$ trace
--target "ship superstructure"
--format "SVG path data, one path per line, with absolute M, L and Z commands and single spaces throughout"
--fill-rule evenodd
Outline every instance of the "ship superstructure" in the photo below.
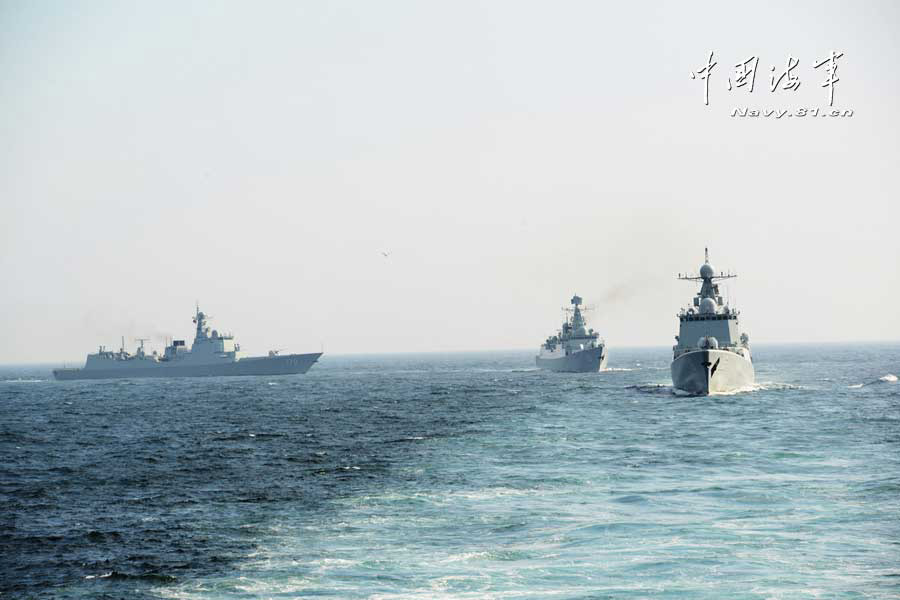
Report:
M 679 312 L 679 333 L 676 337 L 671 368 L 673 387 L 686 392 L 704 395 L 712 393 L 733 391 L 754 384 L 755 378 L 748 336 L 740 330 L 739 312 L 723 301 L 717 282 L 737 276 L 730 273 L 717 273 L 710 263 L 707 249 L 705 253 L 705 261 L 697 275 L 678 275 L 680 280 L 702 283 L 700 289 L 693 300 L 693 305 Z
M 270 375 L 304 373 L 317 361 L 321 353 L 280 355 L 275 349 L 263 357 L 247 357 L 231 334 L 223 334 L 208 326 L 209 316 L 202 312 L 197 306 L 193 321 L 196 326 L 195 336 L 192 347 L 188 350 L 184 340 L 172 340 L 161 356 L 155 351 L 148 354 L 144 349 L 145 338 L 139 339 L 139 345 L 133 354 L 126 351 L 123 337 L 121 349 L 111 352 L 101 345 L 97 353 L 88 354 L 84 369 L 55 369 L 53 375 L 59 380 L 80 379 L 98 379 L 144 377 L 219 376 L 224 375 Z
M 583 314 L 582 298 L 576 294 L 570 301 L 572 308 L 566 308 L 567 317 L 558 333 L 547 338 L 540 348 L 535 360 L 538 367 L 544 369 L 563 372 L 595 372 L 605 367 L 607 360 L 605 343 L 594 330 L 587 328 Z

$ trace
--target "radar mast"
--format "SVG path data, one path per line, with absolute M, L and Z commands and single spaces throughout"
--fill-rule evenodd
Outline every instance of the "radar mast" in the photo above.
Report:
M 701 288 L 695 297 L 693 303 L 695 307 L 699 307 L 701 313 L 718 313 L 718 307 L 722 307 L 724 303 L 719 291 L 718 281 L 734 278 L 738 276 L 730 271 L 719 273 L 709 262 L 708 246 L 704 251 L 704 263 L 699 270 L 699 275 L 678 273 L 678 279 L 683 281 L 702 282 Z M 713 301 L 704 303 L 705 299 L 709 299 Z M 728 312 L 727 306 L 724 312 Z

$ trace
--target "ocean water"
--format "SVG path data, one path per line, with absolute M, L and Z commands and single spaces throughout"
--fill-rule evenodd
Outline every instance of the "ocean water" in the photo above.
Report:
M 759 385 L 740 393 L 702 398 L 672 394 L 666 349 L 612 349 L 608 373 L 571 375 L 535 371 L 530 353 L 326 357 L 305 376 L 81 382 L 53 382 L 43 368 L 5 368 L 0 377 L 0 593 L 7 598 L 430 598 L 900 598 L 900 345 L 757 347 L 755 355 Z

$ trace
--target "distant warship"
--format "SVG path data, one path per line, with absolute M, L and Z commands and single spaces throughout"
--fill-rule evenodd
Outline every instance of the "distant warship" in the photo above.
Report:
M 581 306 L 582 298 L 576 295 L 570 301 L 573 307 L 565 310 L 571 313 L 571 319 L 567 318 L 558 334 L 550 337 L 542 344 L 535 359 L 537 367 L 558 372 L 595 372 L 605 367 L 607 360 L 605 343 L 593 329 L 586 330 Z
M 144 353 L 143 338 L 134 355 L 124 351 L 124 339 L 119 352 L 109 351 L 100 345 L 98 352 L 87 356 L 85 367 L 56 369 L 52 372 L 57 380 L 129 378 L 146 377 L 177 377 L 303 374 L 321 357 L 321 353 L 280 355 L 275 349 L 263 357 L 246 357 L 231 335 L 223 335 L 207 326 L 208 316 L 197 308 L 193 321 L 196 325 L 195 339 L 190 350 L 186 348 L 184 340 L 173 340 L 161 356 L 154 351 L 150 354 Z
M 670 366 L 674 388 L 693 394 L 706 395 L 712 393 L 733 391 L 754 384 L 755 376 L 747 334 L 741 332 L 738 320 L 739 312 L 724 304 L 716 281 L 736 277 L 732 274 L 718 274 L 710 263 L 707 250 L 705 254 L 705 263 L 701 266 L 699 276 L 678 275 L 680 280 L 702 282 L 701 288 L 693 301 L 693 307 L 681 310 L 679 314 L 680 328 L 677 343 L 673 348 L 673 362 Z

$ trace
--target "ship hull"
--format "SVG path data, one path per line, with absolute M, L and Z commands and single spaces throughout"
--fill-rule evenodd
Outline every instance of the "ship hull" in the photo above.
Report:
M 684 392 L 699 395 L 733 392 L 752 385 L 755 381 L 755 372 L 751 361 L 733 352 L 722 350 L 698 350 L 679 355 L 671 364 L 673 387 Z
M 582 373 L 587 372 L 596 372 L 606 367 L 607 359 L 607 354 L 604 346 L 584 350 L 556 358 L 543 358 L 539 356 L 535 358 L 536 366 L 541 369 L 557 372 Z
M 182 365 L 175 364 L 155 363 L 140 367 L 123 367 L 112 369 L 59 369 L 52 371 L 57 380 L 113 379 L 126 378 L 173 377 L 247 376 L 263 376 L 297 374 L 306 373 L 323 353 L 311 353 L 245 358 L 237 361 L 219 364 Z

